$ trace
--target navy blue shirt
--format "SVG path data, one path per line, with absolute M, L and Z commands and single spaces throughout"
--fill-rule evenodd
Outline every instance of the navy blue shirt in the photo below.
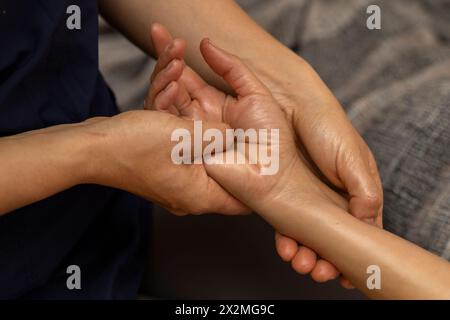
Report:
M 80 185 L 37 203 L 0 217 L 0 298 L 88 298 L 135 298 L 141 277 L 147 250 L 150 205 L 140 198 L 115 189 L 93 185 Z M 31 130 L 62 124 L 80 122 L 94 116 L 112 116 L 118 112 L 113 96 L 98 70 L 98 13 L 97 2 L 93 0 L 0 0 L 0 136 L 8 136 Z M 69 30 L 65 24 L 70 15 L 66 13 L 67 7 L 74 4 L 81 8 L 81 30 Z M 69 276 L 66 272 L 69 265 L 78 265 L 81 270 L 81 290 L 68 290 L 66 283 Z

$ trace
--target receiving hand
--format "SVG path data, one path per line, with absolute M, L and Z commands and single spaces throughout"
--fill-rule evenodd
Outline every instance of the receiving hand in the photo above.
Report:
M 258 122 L 260 118 L 261 108 L 247 108 L 254 112 L 254 117 L 243 118 L 240 114 L 232 111 L 239 109 L 232 106 L 243 103 L 209 85 L 189 67 L 184 64 L 183 57 L 186 44 L 181 40 L 173 40 L 163 26 L 157 26 L 152 29 L 152 34 L 155 47 L 159 53 L 159 59 L 152 77 L 152 85 L 146 101 L 146 108 L 169 112 L 191 119 L 198 119 L 218 121 L 222 121 L 230 124 L 234 127 L 244 128 L 249 127 L 254 128 L 259 126 Z M 338 273 L 334 267 L 322 259 L 315 265 L 316 258 L 314 252 L 301 247 L 299 257 L 306 257 L 307 262 L 302 269 L 302 273 L 312 272 L 313 279 L 322 282 L 337 277 Z M 257 106 L 264 104 L 261 100 L 262 95 L 252 95 L 245 100 L 253 100 L 253 105 Z M 277 248 L 283 245 L 289 238 L 277 236 Z M 201 49 L 206 60 L 207 46 L 203 41 Z M 269 94 L 272 104 L 281 110 L 279 106 Z M 286 118 L 282 117 L 282 127 L 286 126 Z M 270 127 L 273 125 L 265 123 L 264 126 Z M 233 118 L 238 118 L 239 122 L 234 122 Z M 239 84 L 235 84 L 235 88 L 239 88 Z M 280 111 L 279 116 L 285 115 Z M 294 146 L 288 150 L 295 150 Z

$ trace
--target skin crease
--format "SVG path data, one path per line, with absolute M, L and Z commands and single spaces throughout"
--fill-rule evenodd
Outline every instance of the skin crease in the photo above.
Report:
M 348 214 L 341 204 L 347 202 L 322 183 L 308 168 L 295 150 L 295 144 L 292 131 L 279 107 L 270 92 L 251 72 L 240 59 L 215 46 L 208 40 L 204 40 L 201 45 L 201 50 L 205 60 L 216 73 L 221 76 L 236 90 L 237 98 L 228 100 L 224 107 L 216 106 L 222 109 L 222 116 L 229 121 L 231 127 L 246 129 L 256 124 L 256 128 L 278 128 L 280 132 L 280 170 L 275 176 L 264 176 L 259 173 L 260 166 L 247 164 L 227 164 L 219 163 L 206 165 L 207 172 L 230 192 L 257 212 L 267 221 L 280 231 L 298 241 L 306 244 L 331 261 L 341 270 L 355 286 L 369 297 L 377 299 L 450 299 L 450 263 L 386 231 L 363 222 Z M 155 90 L 155 101 L 159 99 L 165 103 L 158 106 L 166 111 L 170 105 L 178 109 L 179 116 L 183 116 L 183 104 L 177 104 L 177 94 Z M 371 291 L 367 285 L 367 266 L 378 265 L 381 271 L 381 288 Z M 172 79 L 162 80 L 168 75 L 162 71 L 154 78 L 156 82 L 174 85 Z M 179 94 L 183 85 L 179 83 L 176 87 Z M 207 118 L 209 113 L 205 109 L 203 115 Z M 299 268 L 308 268 L 300 262 Z
M 177 37 L 185 39 L 191 44 L 198 44 L 203 37 L 213 38 L 217 44 L 228 51 L 238 53 L 248 66 L 269 89 L 284 112 L 295 133 L 298 146 L 306 152 L 305 157 L 311 159 L 312 166 L 317 168 L 328 183 L 348 194 L 350 213 L 364 221 L 382 226 L 383 191 L 375 161 L 370 150 L 348 120 L 345 113 L 339 103 L 311 66 L 262 29 L 232 0 L 201 0 L 179 1 L 155 0 L 100 0 L 100 7 L 103 17 L 132 41 L 149 54 L 156 55 L 163 49 L 155 47 L 148 37 L 148 31 L 152 23 L 159 22 L 165 25 Z M 225 91 L 231 92 L 228 85 L 207 66 L 196 46 L 188 46 L 185 61 L 209 83 Z M 295 257 L 301 260 L 306 260 L 314 256 L 309 249 L 299 250 L 297 242 L 284 236 L 276 235 L 276 247 L 281 258 L 286 261 L 290 261 Z M 331 264 L 321 263 L 318 267 L 331 277 L 336 271 Z M 305 264 L 315 265 L 316 261 L 306 261 Z

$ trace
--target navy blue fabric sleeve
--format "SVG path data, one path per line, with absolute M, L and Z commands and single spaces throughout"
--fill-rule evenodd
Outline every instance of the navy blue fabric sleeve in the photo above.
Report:
M 143 269 L 149 239 L 150 205 L 136 196 L 114 189 L 93 185 L 80 185 L 45 200 L 0 217 L 0 298 L 31 298 L 35 299 L 60 298 L 66 299 L 77 298 L 97 299 L 132 298 L 136 296 Z M 112 116 L 118 112 L 113 96 L 98 70 L 98 10 L 96 0 L 1 0 L 0 5 L 0 136 L 6 136 L 54 125 L 79 122 L 94 116 Z M 75 4 L 81 8 L 81 30 L 69 30 L 66 25 L 67 7 Z M 66 285 L 67 269 L 72 264 L 81 268 L 81 290 L 69 290 Z

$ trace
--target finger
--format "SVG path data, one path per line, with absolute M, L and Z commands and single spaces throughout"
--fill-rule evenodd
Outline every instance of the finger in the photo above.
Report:
M 193 121 L 178 116 L 178 124 L 175 131 L 174 129 L 170 134 L 172 147 L 171 155 L 172 162 L 178 164 L 201 165 L 205 167 L 207 162 L 204 157 L 207 152 L 211 152 L 211 155 L 222 154 L 227 146 L 226 141 L 222 141 L 223 145 L 214 144 L 214 150 L 208 151 L 211 149 L 210 144 L 206 139 L 196 139 L 191 143 L 187 144 L 183 143 L 185 139 L 193 137 L 204 137 L 210 133 L 213 132 L 218 135 L 225 135 L 227 129 L 230 127 L 224 123 L 215 123 L 199 121 Z M 197 190 L 197 194 L 206 194 L 208 190 Z M 204 186 L 206 185 L 206 180 L 199 185 Z M 193 182 L 196 182 L 199 178 L 193 179 Z M 189 189 L 185 192 L 194 192 Z M 209 173 L 206 177 L 210 177 Z M 175 108 L 176 112 L 179 111 Z
M 348 279 L 343 276 L 341 276 L 340 279 L 340 284 L 343 288 L 348 289 L 355 289 L 355 288 Z
M 218 184 L 215 180 L 208 176 L 208 181 L 204 190 L 203 193 L 206 197 L 207 201 L 198 205 L 203 206 L 196 212 L 203 213 L 219 213 L 227 215 L 237 215 L 250 213 L 251 211 L 247 206 L 243 204 L 226 191 L 222 186 Z M 197 129 L 204 133 L 213 130 L 220 131 L 224 137 L 229 126 L 224 123 L 219 123 L 199 121 L 189 123 L 189 129 L 192 137 Z M 193 150 L 190 150 L 195 157 L 202 157 L 204 148 L 210 144 L 206 141 L 203 141 L 202 152 L 200 155 L 196 155 L 195 146 L 192 146 Z M 219 151 L 224 151 L 226 147 L 224 143 L 222 150 L 216 150 L 217 153 L 222 153 Z M 197 127 L 201 124 L 201 128 Z
M 202 161 L 191 163 L 183 168 L 191 173 L 191 178 L 190 184 L 186 185 L 184 198 L 187 202 L 180 207 L 190 208 L 188 213 L 194 214 L 207 213 L 220 213 L 229 215 L 244 214 L 251 212 L 249 208 L 237 200 L 231 195 L 214 180 L 204 173 Z M 206 133 L 214 130 L 219 132 L 223 136 L 230 127 L 225 123 L 217 122 L 188 121 L 178 117 L 171 117 L 171 126 L 163 126 L 162 130 L 164 130 L 170 137 L 171 160 L 175 163 L 180 164 L 189 156 L 191 161 L 193 154 L 195 160 L 202 158 L 203 151 L 210 143 L 202 139 L 198 142 L 203 145 L 197 146 L 197 140 L 190 144 L 190 152 L 186 152 L 184 146 L 176 151 L 174 147 L 179 146 L 180 138 L 186 137 L 205 136 Z M 204 201 L 198 201 L 200 195 Z M 192 175 L 194 172 L 202 174 L 198 174 Z M 218 153 L 221 151 L 216 149 Z M 220 146 L 215 147 L 220 149 Z M 196 154 L 199 153 L 199 158 Z M 200 168 L 193 168 L 197 166 Z
M 282 260 L 286 262 L 290 262 L 294 258 L 297 253 L 299 248 L 297 242 L 294 240 L 288 237 L 282 235 L 277 232 L 275 234 L 275 239 L 276 249 L 278 253 Z
M 190 96 L 184 86 L 179 84 L 179 82 L 175 81 L 171 81 L 164 89 L 157 94 L 152 105 L 146 109 L 161 111 L 166 111 L 174 115 L 180 116 L 186 119 L 191 120 L 205 120 L 205 113 L 197 102 L 193 102 Z
M 162 25 L 158 23 L 153 23 L 150 30 L 152 42 L 156 53 L 157 57 L 159 57 L 166 47 L 172 43 L 173 39 L 173 38 L 169 31 Z
M 294 270 L 299 273 L 303 275 L 307 274 L 313 271 L 315 268 L 317 261 L 317 256 L 315 252 L 308 248 L 301 245 L 297 253 L 293 259 L 291 265 Z
M 251 209 L 246 206 L 239 201 L 227 192 L 213 179 L 209 178 L 208 186 L 207 199 L 206 207 L 209 209 L 200 213 L 218 213 L 226 215 L 242 215 L 251 213 Z
M 356 217 L 368 223 L 375 225 L 379 219 L 381 213 L 383 201 L 383 194 L 381 186 L 377 181 L 378 171 L 374 172 L 369 163 L 372 156 L 369 150 L 368 152 L 362 152 L 357 155 L 357 159 L 350 155 L 350 161 L 344 161 L 344 166 L 346 166 L 339 171 L 343 173 L 341 178 L 350 195 L 349 208 L 350 213 Z M 349 159 L 348 155 L 345 159 Z
M 224 79 L 239 96 L 247 96 L 253 94 L 260 94 L 265 95 L 269 94 L 267 88 L 262 84 L 245 64 L 238 57 L 227 52 L 213 45 L 209 39 L 203 39 L 200 48 L 203 56 L 208 65 L 212 68 L 212 70 Z
M 152 38 L 155 50 L 158 58 L 166 48 L 172 43 L 173 39 L 170 33 L 165 27 L 158 23 L 154 23 L 151 28 Z M 181 80 L 180 83 L 185 86 L 187 90 L 191 93 L 196 91 L 199 89 L 204 88 L 207 84 L 195 71 L 188 67 L 186 67 Z
M 184 40 L 179 39 L 175 39 L 163 52 L 159 57 L 153 71 L 150 81 L 152 82 L 155 78 L 171 61 L 176 60 L 184 60 L 184 56 L 186 48 L 186 44 Z
M 364 141 L 352 126 L 339 104 L 335 102 L 334 109 L 326 112 L 312 108 L 294 114 L 294 123 L 296 133 L 314 162 L 330 182 L 337 187 L 343 189 L 349 194 L 348 203 L 351 214 L 362 219 L 376 220 L 381 226 L 382 200 L 383 194 L 378 172 L 375 164 L 373 170 L 370 166 L 372 155 Z M 311 119 L 315 119 L 314 123 L 310 123 Z
M 208 83 L 204 81 L 202 77 L 201 77 L 193 70 L 188 66 L 186 66 L 180 81 L 185 87 L 191 95 L 193 95 L 200 90 L 208 86 Z
M 174 60 L 168 64 L 165 69 L 156 76 L 150 87 L 147 99 L 146 98 L 146 103 L 150 105 L 151 109 L 155 101 L 155 97 L 163 90 L 172 82 L 176 82 L 180 77 L 183 71 L 184 63 L 179 60 Z
M 377 227 L 383 228 L 383 208 L 384 202 L 383 187 L 380 174 L 379 173 L 377 164 L 372 152 L 369 150 L 370 154 L 369 167 L 372 174 L 378 187 L 379 192 L 381 199 L 381 204 L 378 211 L 378 215 L 375 222 Z
M 311 276 L 314 281 L 321 283 L 326 282 L 335 279 L 339 276 L 339 272 L 332 264 L 325 260 L 321 259 L 319 259 L 311 273 Z
M 248 192 L 247 184 L 248 185 L 260 183 L 260 175 L 258 166 L 254 164 L 250 164 L 246 155 L 239 150 L 234 148 L 222 153 L 216 153 L 208 155 L 203 154 L 204 166 L 208 175 L 216 181 L 220 182 L 220 185 L 226 189 L 238 199 L 246 203 L 251 207 L 257 205 L 253 195 Z M 237 158 L 243 159 L 243 163 L 237 163 Z M 229 158 L 235 159 L 232 161 L 228 161 Z M 224 145 L 227 149 L 231 146 Z
M 196 119 L 194 118 L 195 112 L 195 108 L 190 95 L 186 89 L 186 88 L 182 83 L 182 81 L 180 81 L 181 85 L 179 85 L 178 95 L 177 96 L 175 102 L 174 100 L 174 105 L 180 114 L 181 115 L 189 119 Z
M 153 108 L 153 110 L 163 111 L 167 111 L 171 113 L 171 106 L 173 106 L 177 98 L 179 89 L 179 85 L 175 82 L 171 82 L 168 86 L 157 95 L 154 101 Z M 178 115 L 178 112 L 177 114 L 174 115 Z

